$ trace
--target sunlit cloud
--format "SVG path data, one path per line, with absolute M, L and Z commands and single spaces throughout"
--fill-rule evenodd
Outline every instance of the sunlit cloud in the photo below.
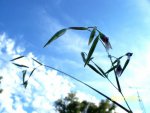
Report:
M 13 113 L 13 112 L 18 113 L 25 113 L 30 112 L 34 113 L 41 112 L 48 112 L 55 113 L 54 101 L 58 100 L 57 99 L 65 97 L 75 86 L 72 82 L 65 78 L 54 70 L 48 70 L 44 67 L 41 67 L 36 70 L 30 79 L 28 85 L 26 89 L 21 85 L 22 83 L 22 69 L 19 68 L 14 65 L 10 62 L 10 59 L 17 57 L 21 54 L 24 54 L 20 52 L 18 53 L 16 52 L 18 48 L 22 48 L 20 47 L 14 47 L 15 43 L 16 42 L 11 39 L 4 33 L 5 34 L 0 35 L 1 44 L 3 44 L 4 45 L 0 47 L 0 51 L 1 57 L 0 55 L 0 61 L 2 62 L 2 66 L 0 67 L 1 75 L 2 77 L 3 75 L 2 83 L 2 87 L 4 90 L 0 97 L 0 112 Z M 25 58 L 22 58 L 14 62 L 19 64 L 20 63 L 28 66 L 31 68 L 37 67 L 39 65 L 30 59 L 33 58 L 37 60 L 38 60 L 32 52 L 31 52 L 27 54 Z M 81 101 L 82 100 L 85 99 L 89 101 L 92 99 L 92 102 L 98 103 L 98 101 L 94 96 L 88 95 L 79 91 L 77 91 L 77 95 Z M 5 60 L 1 60 L 2 59 L 3 59 L 2 55 L 5 55 Z M 29 68 L 27 71 L 31 71 Z M 2 51 L 5 49 L 7 51 Z M 9 50 L 13 51 L 15 52 L 9 52 L 11 51 Z M 27 79 L 28 77 L 24 78 Z M 10 40 L 12 41 L 7 41 Z M 10 45 L 12 46 L 7 46 Z

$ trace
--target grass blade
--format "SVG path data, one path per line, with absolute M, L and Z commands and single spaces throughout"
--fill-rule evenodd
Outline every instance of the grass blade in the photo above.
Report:
M 33 58 L 32 58 L 34 61 L 41 65 L 43 65 L 43 64 Z
M 93 40 L 96 32 L 96 28 L 93 28 L 92 32 L 91 32 L 88 44 L 89 46 L 90 44 Z
M 122 69 L 122 73 L 121 74 L 123 73 L 127 66 L 130 60 L 128 59 L 127 59 Z
M 36 69 L 35 67 L 31 72 L 29 76 L 30 78 L 31 76 Z
M 25 80 L 25 76 L 27 71 L 25 70 L 22 71 L 23 77 L 23 84 Z
M 86 27 L 69 27 L 69 29 L 78 30 L 88 30 L 88 28 Z
M 118 65 L 114 66 L 111 68 L 106 72 L 104 73 L 106 74 L 110 73 L 112 71 L 117 68 Z
M 81 52 L 81 54 L 84 64 L 86 60 L 84 52 Z
M 22 65 L 14 63 L 13 64 L 19 67 L 29 68 L 29 67 L 25 65 Z
M 23 58 L 25 56 L 21 56 L 17 57 L 9 61 L 14 61 L 18 59 Z
M 28 81 L 24 81 L 26 82 L 22 82 L 24 83 L 22 84 L 25 88 L 25 90 L 28 84 Z
M 95 39 L 91 47 L 87 56 L 87 58 L 85 62 L 85 66 L 84 64 L 85 67 L 87 63 L 88 65 L 89 60 L 90 60 L 93 53 L 97 44 L 99 39 L 99 34 Z
M 98 74 L 102 76 L 103 77 L 104 77 L 95 67 L 90 64 L 87 64 L 90 68 Z
M 98 65 L 94 63 L 95 65 L 103 75 L 104 76 L 107 78 L 107 75 L 105 73 Z
M 50 43 L 58 38 L 64 34 L 67 30 L 68 29 L 62 29 L 60 30 L 53 35 L 51 39 L 50 37 L 50 40 L 43 46 L 45 47 L 50 44 Z
M 113 62 L 113 65 L 119 61 L 120 61 L 120 59 L 124 56 L 122 56 L 118 58 Z

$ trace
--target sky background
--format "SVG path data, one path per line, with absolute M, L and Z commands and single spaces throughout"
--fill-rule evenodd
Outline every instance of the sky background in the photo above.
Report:
M 20 85 L 22 81 L 21 74 L 21 70 L 13 65 L 8 61 L 20 55 L 25 55 L 28 57 L 17 62 L 26 63 L 31 67 L 37 66 L 37 64 L 30 59 L 34 58 L 46 64 L 54 67 L 70 74 L 91 85 L 111 97 L 117 98 L 121 104 L 125 106 L 124 102 L 122 101 L 121 97 L 108 81 L 94 73 L 88 68 L 84 66 L 80 53 L 80 52 L 89 50 L 88 44 L 89 32 L 83 31 L 69 31 L 63 36 L 46 48 L 43 48 L 44 45 L 55 32 L 63 28 L 66 28 L 72 26 L 96 26 L 105 34 L 109 37 L 113 49 L 109 51 L 114 56 L 118 57 L 128 52 L 132 52 L 133 54 L 129 65 L 123 75 L 119 78 L 123 91 L 134 113 L 142 113 L 139 104 L 135 88 L 136 86 L 142 99 L 147 113 L 149 112 L 150 102 L 148 95 L 150 92 L 150 79 L 148 79 L 150 75 L 149 65 L 150 67 L 150 43 L 150 0 L 128 0 L 124 1 L 118 0 L 66 0 L 31 0 L 33 1 L 17 0 L 10 1 L 4 0 L 0 0 L 0 74 L 3 78 L 1 86 L 4 90 L 0 97 L 0 112 L 5 113 L 25 113 L 29 112 L 36 113 L 42 112 L 47 113 L 55 113 L 53 102 L 59 98 L 66 96 L 69 91 L 76 91 L 78 96 L 82 99 L 92 100 L 97 103 L 99 100 L 104 98 L 81 84 L 53 70 L 49 70 L 43 67 L 42 67 L 36 72 L 34 74 L 26 90 Z M 104 49 L 100 43 L 94 54 L 94 60 L 102 67 L 106 70 L 109 68 L 109 62 Z M 129 88 L 130 86 L 134 87 L 133 89 Z M 114 81 L 113 77 L 110 78 Z M 117 111 L 120 111 L 119 107 Z

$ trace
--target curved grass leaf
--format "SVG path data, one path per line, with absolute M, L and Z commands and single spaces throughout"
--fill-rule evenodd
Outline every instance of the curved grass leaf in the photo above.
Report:
M 34 61 L 41 65 L 43 65 L 43 64 L 33 58 L 32 58 Z
M 25 76 L 27 71 L 25 70 L 22 71 L 23 75 L 23 84 L 25 80 Z
M 81 54 L 84 64 L 86 60 L 84 52 L 81 52 Z
M 121 92 L 122 92 L 121 89 L 118 77 L 116 74 L 115 78 L 116 76 L 117 87 L 118 85 L 118 91 Z
M 93 40 L 96 32 L 96 28 L 93 28 L 92 32 L 91 32 L 88 44 L 89 46 L 90 44 Z
M 95 39 L 90 49 L 86 59 L 84 67 L 85 66 L 86 66 L 90 60 L 93 53 L 97 44 L 99 39 L 99 34 Z
M 30 78 L 31 76 L 36 69 L 35 67 L 31 72 L 29 76 Z
M 95 67 L 90 64 L 87 64 L 91 69 L 95 71 L 95 72 L 103 77 L 104 77 Z
M 94 62 L 94 64 L 99 70 L 103 75 L 104 76 L 107 78 L 107 76 L 103 70 L 96 64 Z
M 119 61 L 123 56 L 122 56 L 118 58 L 113 62 L 113 65 Z
M 69 29 L 78 30 L 88 30 L 88 28 L 86 27 L 69 27 Z
M 29 68 L 29 67 L 25 65 L 22 65 L 14 63 L 13 64 L 19 67 Z
M 25 90 L 28 84 L 28 81 L 24 81 L 26 82 L 22 82 L 24 83 L 22 84 L 25 88 Z
M 104 73 L 106 74 L 110 73 L 112 71 L 117 68 L 118 65 L 114 66 L 111 68 L 106 72 Z
M 121 74 L 123 73 L 127 66 L 130 60 L 128 59 L 127 59 L 122 69 L 122 73 Z
M 25 56 L 21 56 L 17 57 L 9 61 L 14 61 L 18 59 L 23 58 Z
M 64 34 L 67 30 L 68 29 L 61 29 L 61 30 L 55 33 L 51 38 L 44 46 L 45 47 L 50 44 L 50 43 L 58 38 Z
M 103 96 L 109 100 L 117 105 L 121 108 L 128 112 L 129 113 L 129 111 L 131 113 L 133 112 L 131 112 L 130 111 L 120 104 L 113 100 L 109 97 L 99 91 L 91 86 L 80 80 L 76 78 L 71 75 L 57 69 L 50 66 L 44 65 L 44 66 L 48 68 L 53 69 L 65 75 L 66 76 L 67 76 L 75 80 L 88 87 L 99 94 Z

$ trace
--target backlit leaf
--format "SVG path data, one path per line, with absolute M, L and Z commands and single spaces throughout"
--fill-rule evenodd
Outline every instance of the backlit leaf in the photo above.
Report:
M 14 63 L 13 64 L 19 67 L 29 68 L 29 67 L 25 65 L 22 65 Z
M 116 76 L 117 87 L 118 85 L 118 91 L 121 92 L 121 89 L 118 77 L 116 74 L 115 78 Z
M 29 76 L 30 78 L 31 76 L 36 69 L 35 67 L 31 72 Z
M 28 81 L 25 81 L 25 83 L 24 81 L 22 85 L 26 88 L 28 84 Z
M 122 73 L 121 74 L 123 73 L 127 66 L 130 60 L 131 59 L 127 59 L 122 69 Z
M 99 36 L 97 36 L 94 41 L 90 49 L 86 59 L 84 67 L 85 66 L 87 66 L 85 65 L 89 63 L 87 62 L 89 62 L 94 51 L 99 39 Z
M 87 64 L 91 69 L 95 71 L 95 72 L 103 77 L 104 77 L 95 67 L 90 64 Z
M 59 31 L 54 34 L 50 39 L 44 46 L 45 47 L 50 44 L 50 43 L 58 38 L 64 34 L 67 30 L 68 29 L 63 29 Z
M 33 58 L 32 58 L 34 61 L 41 65 L 43 65 L 43 64 Z
M 110 73 L 112 71 L 117 68 L 118 65 L 116 65 L 111 68 L 106 72 L 104 73 L 106 74 Z
M 17 57 L 9 61 L 14 61 L 18 59 L 23 58 L 25 56 L 21 56 Z
M 69 27 L 69 29 L 78 30 L 88 30 L 88 28 L 86 27 Z
M 86 60 L 84 52 L 81 52 L 81 54 L 84 64 Z
M 119 61 L 123 56 L 122 56 L 118 58 L 113 62 L 113 65 Z
M 27 71 L 25 70 L 22 71 L 23 75 L 23 84 L 25 80 L 25 76 Z
M 107 78 L 107 76 L 103 70 L 96 64 L 94 62 L 95 65 L 103 75 Z
M 93 40 L 96 32 L 96 28 L 93 28 L 92 32 L 91 32 L 88 44 L 89 46 L 90 44 Z

